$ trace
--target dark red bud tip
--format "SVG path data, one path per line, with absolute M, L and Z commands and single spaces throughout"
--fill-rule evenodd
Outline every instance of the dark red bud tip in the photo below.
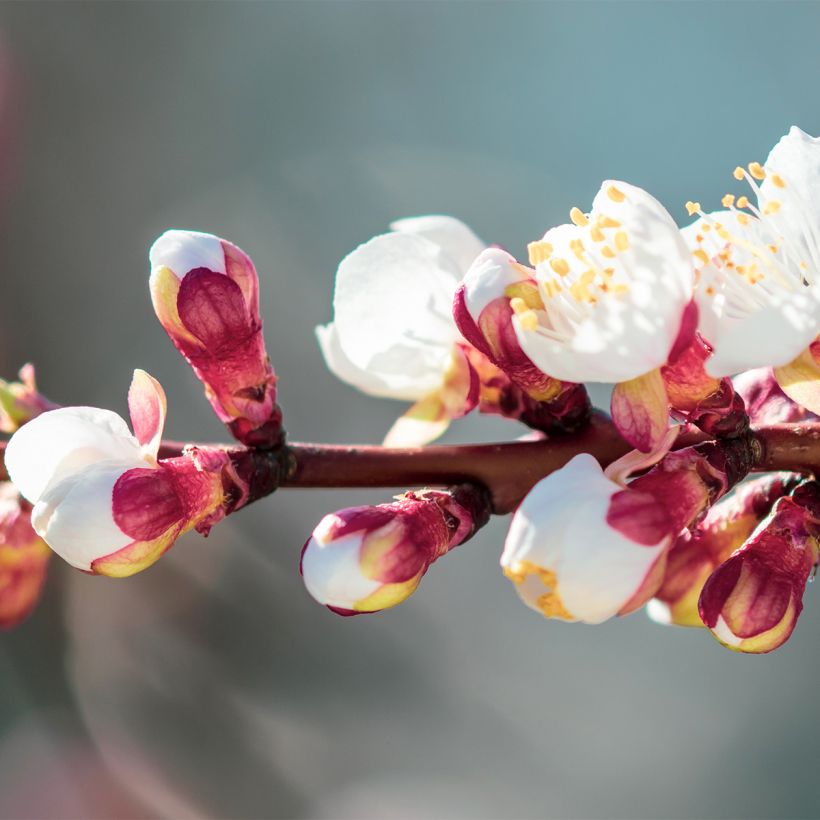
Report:
M 255 426 L 250 420 L 243 418 L 237 419 L 229 423 L 228 427 L 232 435 L 245 446 L 266 449 L 276 449 L 282 446 L 285 440 L 285 432 L 282 426 L 283 415 L 278 405 L 274 405 L 270 419 L 261 426 Z
M 371 611 L 358 611 L 327 605 L 326 608 L 335 614 L 344 617 L 349 617 L 368 614 L 375 614 Z

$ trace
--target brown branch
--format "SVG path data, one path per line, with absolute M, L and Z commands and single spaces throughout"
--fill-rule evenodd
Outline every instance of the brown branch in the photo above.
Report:
M 537 481 L 562 466 L 577 453 L 589 452 L 605 466 L 629 450 L 607 417 L 596 415 L 587 428 L 577 434 L 548 441 L 509 442 L 496 444 L 434 446 L 410 449 L 385 449 L 380 447 L 292 443 L 278 451 L 246 451 L 242 448 L 233 448 L 261 466 L 258 473 L 270 476 L 272 469 L 279 473 L 279 487 L 320 488 L 405 488 L 425 486 L 444 486 L 467 482 L 485 485 L 492 496 L 494 513 L 502 514 L 512 511 Z M 805 423 L 760 427 L 754 431 L 761 445 L 761 455 L 753 469 L 760 471 L 785 470 L 808 473 L 820 470 L 820 424 Z M 676 449 L 709 440 L 701 431 L 691 431 L 681 435 L 675 445 Z M 166 441 L 159 454 L 166 458 L 181 454 L 183 443 Z M 8 478 L 2 464 L 5 443 L 0 442 L 0 479 Z M 269 486 L 261 495 L 271 491 Z

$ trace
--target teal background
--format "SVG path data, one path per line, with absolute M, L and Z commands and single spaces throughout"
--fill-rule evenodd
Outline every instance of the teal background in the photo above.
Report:
M 603 178 L 621 178 L 650 189 L 683 225 L 687 198 L 716 207 L 736 164 L 761 159 L 792 123 L 820 134 L 820 6 L 817 2 L 335 3 L 27 3 L 0 4 L 0 21 L 12 90 L 2 98 L 3 201 L 0 218 L 0 373 L 9 376 L 27 359 L 36 362 L 43 391 L 60 403 L 100 405 L 123 412 L 131 369 L 142 366 L 162 381 L 170 398 L 168 437 L 202 440 L 224 437 L 196 382 L 153 318 L 147 291 L 147 248 L 165 227 L 197 228 L 229 237 L 252 255 L 260 272 L 268 346 L 281 381 L 281 400 L 292 439 L 378 442 L 402 406 L 361 396 L 326 372 L 311 328 L 329 319 L 334 268 L 343 255 L 399 217 L 440 211 L 461 217 L 484 238 L 524 255 L 524 244 L 590 201 Z M 44 606 L 17 632 L 0 636 L 0 813 L 5 817 L 232 817 L 405 818 L 431 817 L 710 818 L 818 816 L 818 600 L 810 586 L 799 628 L 785 648 L 768 657 L 733 656 L 701 631 L 656 627 L 642 613 L 595 628 L 546 622 L 521 606 L 497 566 L 505 520 L 436 565 L 408 604 L 379 616 L 340 620 L 311 602 L 298 578 L 298 549 L 322 514 L 352 503 L 386 500 L 390 492 L 283 492 L 221 525 L 207 541 L 188 535 L 156 567 L 126 582 L 86 577 L 54 561 Z M 447 434 L 451 442 L 519 436 L 519 428 L 476 416 Z

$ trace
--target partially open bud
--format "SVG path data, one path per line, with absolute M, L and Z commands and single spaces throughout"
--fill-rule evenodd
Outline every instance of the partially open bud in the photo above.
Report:
M 464 338 L 505 374 L 518 389 L 515 402 L 510 400 L 510 390 L 505 396 L 506 400 L 497 410 L 510 417 L 514 417 L 535 428 L 548 432 L 572 432 L 587 421 L 591 409 L 587 393 L 583 385 L 555 379 L 539 370 L 522 350 L 513 323 L 513 317 L 517 312 L 521 321 L 526 321 L 529 314 L 535 317 L 534 309 L 544 310 L 538 283 L 512 256 L 499 248 L 488 248 L 478 256 L 466 274 L 455 295 L 453 311 L 455 321 Z
M 11 482 L 0 482 L 0 628 L 8 629 L 18 625 L 29 616 L 39 601 L 46 576 L 48 563 L 51 553 L 44 541 L 36 535 L 30 523 L 31 505 L 21 498 Z
M 657 591 L 663 579 L 667 551 L 682 530 L 696 522 L 712 504 L 747 474 L 752 458 L 747 439 L 730 439 L 723 443 L 710 443 L 669 453 L 647 473 L 625 485 L 620 479 L 619 464 L 632 464 L 635 471 L 647 467 L 633 452 L 603 471 L 591 454 L 581 454 L 534 486 L 514 515 L 500 564 L 526 604 L 549 617 L 595 624 L 617 615 L 628 614 L 647 602 Z
M 274 446 L 282 442 L 281 413 L 276 403 L 276 379 L 265 349 L 259 308 L 258 277 L 251 259 L 236 246 L 213 235 L 191 231 L 169 230 L 157 239 L 150 251 L 151 272 L 150 289 L 155 312 L 176 347 L 189 363 L 204 385 L 207 397 L 219 418 L 226 424 L 237 439 L 250 446 Z
M 707 581 L 700 596 L 699 609 L 702 620 L 718 640 L 730 649 L 748 653 L 767 653 L 781 646 L 791 635 L 803 606 L 802 600 L 807 582 L 817 563 L 820 502 L 820 488 L 813 482 L 804 489 L 799 488 L 793 497 L 780 498 L 771 514 L 757 530 L 749 541 L 714 571 Z
M 698 611 L 698 601 L 704 584 L 715 568 L 724 561 L 746 541 L 777 500 L 792 490 L 801 479 L 797 474 L 779 473 L 758 478 L 741 485 L 733 494 L 712 507 L 700 523 L 682 533 L 668 553 L 666 568 L 662 585 L 647 608 L 650 617 L 658 623 L 704 627 Z
M 6 382 L 0 378 L 0 432 L 7 433 L 13 433 L 24 424 L 47 410 L 55 409 L 57 405 L 52 403 L 38 392 L 36 384 L 34 366 L 27 363 L 19 372 L 20 382 Z
M 489 500 L 485 491 L 470 485 L 461 485 L 448 491 L 407 492 L 391 504 L 349 508 L 323 517 L 302 551 L 301 570 L 306 588 L 313 598 L 338 614 L 351 615 L 376 612 L 400 604 L 414 592 L 426 571 L 435 560 L 473 535 L 489 519 Z
M 501 563 L 504 572 L 513 582 L 523 602 L 548 617 L 594 624 L 631 611 L 645 601 L 656 588 L 663 570 L 663 556 L 676 534 L 666 512 L 651 495 L 623 487 L 605 476 L 599 464 L 591 455 L 581 454 L 574 457 L 566 466 L 543 479 L 532 489 L 513 516 Z
M 22 427 L 9 441 L 5 458 L 10 477 L 23 496 L 34 505 L 30 520 L 36 532 L 67 562 L 84 571 L 117 577 L 130 575 L 149 567 L 186 531 L 194 527 L 205 530 L 221 514 L 225 495 L 223 472 L 229 461 L 226 453 L 192 454 L 159 462 L 157 458 L 166 411 L 166 401 L 161 386 L 145 372 L 137 370 L 129 392 L 129 405 L 134 435 L 121 417 L 110 411 L 88 407 L 67 407 L 47 412 Z

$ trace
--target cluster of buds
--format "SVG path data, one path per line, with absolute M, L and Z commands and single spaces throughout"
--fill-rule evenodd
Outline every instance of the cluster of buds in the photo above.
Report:
M 72 565 L 86 572 L 124 577 L 151 565 L 188 529 L 204 533 L 225 516 L 286 482 L 308 486 L 404 486 L 419 481 L 450 488 L 408 491 L 389 504 L 347 509 L 323 518 L 302 551 L 301 570 L 306 589 L 318 601 L 340 615 L 377 612 L 407 600 L 434 561 L 474 534 L 492 514 L 513 511 L 509 489 L 477 461 L 513 443 L 472 451 L 477 463 L 426 471 L 439 448 L 421 448 L 473 409 L 502 416 L 535 429 L 536 446 L 564 455 L 547 469 L 518 461 L 514 513 L 500 563 L 526 605 L 551 618 L 595 624 L 642 608 L 663 623 L 706 626 L 725 646 L 747 652 L 770 652 L 789 637 L 802 607 L 803 589 L 817 562 L 820 490 L 805 474 L 820 469 L 820 460 L 772 465 L 759 424 L 815 423 L 820 409 L 820 141 L 793 127 L 763 162 L 734 170 L 757 197 L 725 195 L 722 212 L 705 213 L 695 201 L 685 207 L 698 221 L 682 230 L 660 202 L 641 188 L 619 180 L 604 180 L 588 211 L 573 206 L 567 223 L 549 228 L 527 247 L 526 264 L 498 245 L 488 246 L 465 224 L 449 216 L 402 219 L 346 256 L 337 269 L 332 322 L 315 330 L 326 364 L 338 377 L 369 395 L 412 402 L 388 433 L 372 464 L 402 463 L 405 473 L 373 475 L 356 467 L 375 453 L 285 444 L 274 373 L 263 342 L 258 277 L 251 259 L 233 244 L 210 234 L 169 230 L 150 249 L 150 290 L 156 314 L 174 344 L 203 384 L 209 403 L 241 447 L 162 447 L 166 400 L 159 383 L 137 370 L 128 396 L 132 430 L 117 414 L 94 408 L 54 408 L 37 395 L 32 373 L 24 369 L 19 386 L 0 382 L 0 431 L 15 432 L 4 455 L 20 515 L 4 514 L 17 545 L 42 539 Z M 586 452 L 595 430 L 587 383 L 613 384 L 610 408 L 616 453 Z M 742 483 L 760 466 L 801 471 Z M 19 536 L 23 519 L 34 529 Z

